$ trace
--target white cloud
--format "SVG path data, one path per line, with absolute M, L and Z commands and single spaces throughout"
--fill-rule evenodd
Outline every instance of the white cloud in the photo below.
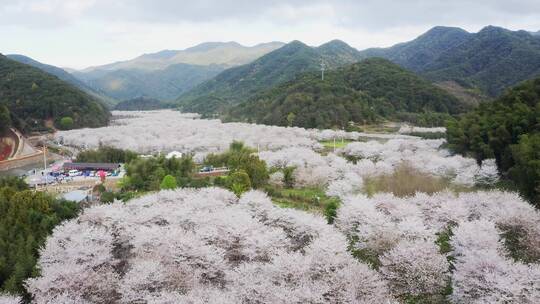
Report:
M 372 0 L 357 1 L 349 0 L 330 1 L 326 0 L 265 1 L 259 0 L 222 1 L 204 0 L 193 2 L 170 0 L 155 1 L 145 0 L 69 0 L 30 0 L 10 1 L 0 0 L 0 33 L 4 42 L 0 47 L 1 53 L 22 53 L 51 64 L 78 67 L 107 63 L 115 60 L 128 59 L 144 53 L 166 49 L 181 49 L 206 41 L 223 41 L 234 40 L 247 45 L 274 40 L 285 41 L 300 40 L 313 45 L 320 44 L 332 39 L 341 39 L 358 48 L 387 46 L 411 39 L 436 25 L 458 26 L 475 32 L 489 23 L 515 29 L 540 30 L 540 1 L 530 0 L 491 1 L 487 0 L 471 1 L 462 0 L 452 1 L 414 0 L 410 1 Z

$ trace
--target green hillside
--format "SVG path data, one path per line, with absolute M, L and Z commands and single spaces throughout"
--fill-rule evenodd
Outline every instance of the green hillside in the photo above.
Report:
M 121 111 L 144 111 L 161 109 L 168 108 L 172 107 L 172 105 L 166 103 L 159 100 L 147 97 L 139 97 L 132 99 L 123 101 L 117 104 L 114 109 Z
M 425 66 L 431 63 L 439 57 L 444 52 L 466 41 L 472 35 L 461 28 L 437 26 L 433 28 L 411 41 L 398 44 L 388 48 L 373 48 L 359 52 L 363 58 L 376 57 L 380 57 L 385 58 L 408 69 L 415 71 L 422 71 Z
M 517 86 L 492 103 L 484 103 L 477 109 L 464 115 L 460 120 L 448 124 L 448 141 L 451 149 L 459 153 L 473 156 L 480 161 L 487 158 L 495 158 L 500 171 L 520 189 L 524 195 L 540 206 L 540 77 L 523 83 Z
M 358 52 L 343 42 L 335 40 L 316 48 L 308 46 L 298 41 L 294 41 L 276 50 L 265 55 L 249 64 L 225 70 L 214 78 L 196 87 L 192 90 L 181 96 L 178 100 L 181 109 L 188 112 L 209 113 L 223 112 L 229 106 L 245 101 L 259 93 L 276 85 L 292 80 L 295 76 L 306 72 L 319 70 L 322 61 L 326 64 L 329 69 L 358 61 Z
M 484 100 L 498 96 L 506 89 L 520 82 L 540 75 L 540 36 L 524 31 L 512 31 L 499 27 L 489 26 L 476 33 L 469 33 L 459 28 L 443 27 L 436 27 L 415 39 L 409 42 L 401 43 L 389 48 L 379 49 L 370 49 L 359 52 L 363 58 L 374 57 L 383 57 L 406 68 L 419 73 L 434 83 L 440 83 L 461 99 L 475 103 L 479 100 Z
M 105 105 L 100 102 L 95 98 L 56 77 L 44 72 L 37 68 L 11 60 L 0 54 L 0 104 L 6 106 L 10 113 L 12 124 L 24 132 L 40 130 L 46 130 L 50 123 L 57 127 L 97 127 L 107 125 L 110 115 Z M 70 117 L 73 122 L 62 126 L 59 121 L 65 117 Z
M 540 37 L 532 35 L 525 31 L 512 31 L 497 27 L 490 26 L 483 29 L 461 44 L 457 45 L 443 53 L 435 60 L 424 68 L 422 72 L 425 76 L 434 81 L 449 80 L 460 80 L 478 87 L 490 96 L 495 97 L 502 93 L 505 89 L 525 80 L 533 78 L 540 75 Z
M 109 71 L 98 70 L 86 73 L 75 73 L 76 76 L 83 80 L 91 87 L 96 90 L 103 92 L 107 95 L 120 100 L 131 99 L 143 96 L 147 96 L 162 100 L 173 100 L 181 94 L 206 80 L 211 79 L 226 68 L 220 65 L 215 65 L 203 66 L 180 63 L 171 65 L 162 70 L 124 69 Z
M 441 115 L 433 113 L 454 114 L 461 112 L 464 108 L 457 99 L 418 76 L 384 59 L 373 58 L 335 70 L 328 71 L 322 81 L 319 73 L 307 73 L 252 98 L 248 101 L 236 106 L 227 113 L 226 117 L 230 119 L 252 121 L 266 124 L 299 126 L 309 128 L 329 128 L 333 127 L 346 128 L 350 122 L 362 123 L 373 122 L 383 118 L 412 120 L 423 125 L 439 124 Z
M 8 58 L 19 62 L 25 64 L 38 68 L 43 71 L 49 74 L 53 75 L 66 82 L 71 84 L 92 96 L 93 96 L 102 101 L 107 105 L 111 107 L 118 102 L 118 101 L 106 95 L 98 90 L 92 88 L 63 69 L 58 67 L 42 63 L 35 60 L 29 57 L 22 55 L 13 54 L 5 56 Z

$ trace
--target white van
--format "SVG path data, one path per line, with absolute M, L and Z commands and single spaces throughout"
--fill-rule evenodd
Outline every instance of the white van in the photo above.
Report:
M 73 177 L 81 175 L 79 174 L 81 173 L 77 170 L 71 170 L 68 172 L 68 176 Z

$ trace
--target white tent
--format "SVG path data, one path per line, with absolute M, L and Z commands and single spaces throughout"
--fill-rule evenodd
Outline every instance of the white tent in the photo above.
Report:
M 170 159 L 174 157 L 175 158 L 181 158 L 183 155 L 183 153 L 177 151 L 173 151 L 171 152 L 166 155 L 166 159 Z

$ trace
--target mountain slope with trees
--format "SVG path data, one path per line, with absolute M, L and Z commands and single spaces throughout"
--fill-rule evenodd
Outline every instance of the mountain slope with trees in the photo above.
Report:
M 180 63 L 171 65 L 164 69 L 160 70 L 127 69 L 123 69 L 108 71 L 98 70 L 87 73 L 75 73 L 75 75 L 87 83 L 90 87 L 103 92 L 107 95 L 120 100 L 131 99 L 146 96 L 157 99 L 164 100 L 173 100 L 181 94 L 208 79 L 213 77 L 225 69 L 223 65 L 211 65 L 205 66 Z
M 118 102 L 118 101 L 94 89 L 87 85 L 82 81 L 78 79 L 64 69 L 55 66 L 42 63 L 35 60 L 29 57 L 22 55 L 14 54 L 5 56 L 8 58 L 24 64 L 26 64 L 38 68 L 43 71 L 49 74 L 53 75 L 66 82 L 71 84 L 89 94 L 105 102 L 108 106 L 112 106 Z
M 463 116 L 460 120 L 449 123 L 447 135 L 450 148 L 459 153 L 473 156 L 479 161 L 490 158 L 495 158 L 500 172 L 520 189 L 522 194 L 540 207 L 540 77 L 516 86 L 494 102 L 481 104 L 479 108 Z
M 151 71 L 152 70 L 162 70 L 172 65 L 181 63 L 193 65 L 207 66 L 212 65 L 221 65 L 227 67 L 231 67 L 249 63 L 270 52 L 283 46 L 285 44 L 280 42 L 274 42 L 262 43 L 251 47 L 245 46 L 233 41 L 228 42 L 207 42 L 182 50 L 165 50 L 154 53 L 144 54 L 133 59 L 85 69 L 79 72 L 84 73 L 99 71 L 130 70 L 134 69 Z
M 222 112 L 229 106 L 242 102 L 267 89 L 290 80 L 301 73 L 319 70 L 323 61 L 328 69 L 330 69 L 359 61 L 359 52 L 341 41 L 335 40 L 316 48 L 308 46 L 299 41 L 294 41 L 260 58 L 249 64 L 229 69 L 221 73 L 214 78 L 205 82 L 183 95 L 177 100 L 184 111 L 207 114 L 211 113 Z
M 163 109 L 172 107 L 172 105 L 161 101 L 156 99 L 145 97 L 136 98 L 123 101 L 117 104 L 114 109 L 121 111 L 143 111 Z
M 248 63 L 282 46 L 284 43 L 276 42 L 264 43 L 251 47 L 247 47 L 234 42 L 208 42 L 183 50 L 166 50 L 155 53 L 145 54 L 133 59 L 85 69 L 73 72 L 74 76 L 96 91 L 102 92 L 109 97 L 121 100 L 137 98 L 143 96 L 159 99 L 163 101 L 176 99 L 180 95 L 195 86 L 215 76 L 219 73 L 228 68 Z
M 451 80 L 461 81 L 479 88 L 490 96 L 495 97 L 502 93 L 505 89 L 525 80 L 533 78 L 540 75 L 540 37 L 532 35 L 525 31 L 512 31 L 497 27 L 488 26 L 462 43 L 444 52 L 435 60 L 424 68 L 422 72 L 426 77 L 434 81 Z
M 429 125 L 440 124 L 444 114 L 457 114 L 465 108 L 457 99 L 423 79 L 391 62 L 380 58 L 371 58 L 348 66 L 327 72 L 323 81 L 319 73 L 306 73 L 289 82 L 285 83 L 263 93 L 233 108 L 226 117 L 230 119 L 238 119 L 267 124 L 297 126 L 309 128 L 347 128 L 350 122 L 362 123 L 374 122 L 380 118 L 389 118 L 413 121 L 420 124 Z
M 415 39 L 409 42 L 402 43 L 386 49 L 370 49 L 360 52 L 362 57 L 383 57 L 414 71 L 436 83 L 446 82 L 445 88 L 450 87 L 449 92 L 456 92 L 472 94 L 472 99 L 485 99 L 498 96 L 506 89 L 520 82 L 540 75 L 540 36 L 524 31 L 511 31 L 503 28 L 492 26 L 487 26 L 477 33 L 469 33 L 459 28 L 443 27 L 436 27 Z
M 380 57 L 385 58 L 408 69 L 415 71 L 422 71 L 425 66 L 435 60 L 444 52 L 466 41 L 472 34 L 460 28 L 438 26 L 433 28 L 411 41 L 398 44 L 388 48 L 374 48 L 361 51 L 361 56 L 365 58 L 374 57 Z
M 95 98 L 67 83 L 37 68 L 16 62 L 0 54 L 0 105 L 4 105 L 9 111 L 12 123 L 15 127 L 24 132 L 48 130 L 51 126 L 64 127 L 61 123 L 63 118 L 71 118 L 70 128 L 89 127 L 97 127 L 106 125 L 110 119 L 110 114 L 105 105 Z

